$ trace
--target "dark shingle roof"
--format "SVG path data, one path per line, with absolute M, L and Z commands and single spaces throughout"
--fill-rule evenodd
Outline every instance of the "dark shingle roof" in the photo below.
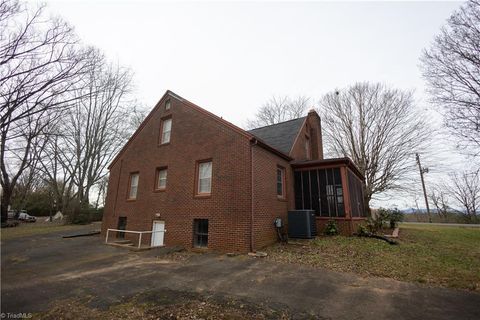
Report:
M 306 117 L 299 118 L 276 124 L 258 128 L 247 131 L 252 134 L 258 138 L 272 147 L 288 155 L 289 154 L 296 137 L 303 124 Z

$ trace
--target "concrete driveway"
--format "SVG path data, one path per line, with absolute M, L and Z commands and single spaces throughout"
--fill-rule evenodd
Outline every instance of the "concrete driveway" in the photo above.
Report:
M 277 264 L 246 256 L 229 257 L 213 254 L 189 254 L 186 260 L 176 260 L 160 255 L 161 251 L 131 252 L 124 249 L 103 245 L 102 240 L 99 236 L 63 239 L 60 232 L 43 235 L 23 237 L 2 242 L 1 272 L 1 311 L 5 313 L 36 312 L 48 310 L 51 303 L 62 299 L 90 297 L 90 306 L 104 308 L 121 302 L 128 298 L 144 293 L 153 294 L 160 292 L 184 292 L 207 296 L 217 296 L 237 298 L 256 304 L 265 304 L 272 308 L 286 308 L 293 313 L 312 315 L 316 318 L 337 319 L 480 319 L 480 294 L 466 291 L 430 287 L 378 278 L 363 278 L 355 275 L 283 264 Z

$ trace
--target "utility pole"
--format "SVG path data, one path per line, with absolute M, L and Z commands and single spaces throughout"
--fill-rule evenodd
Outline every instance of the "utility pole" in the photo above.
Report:
M 416 160 L 419 168 L 422 185 L 427 212 L 429 218 L 429 222 L 432 223 L 432 222 L 429 205 L 427 195 L 424 179 L 424 173 L 428 173 L 428 168 L 422 168 L 420 160 L 420 157 L 418 153 L 416 153 Z

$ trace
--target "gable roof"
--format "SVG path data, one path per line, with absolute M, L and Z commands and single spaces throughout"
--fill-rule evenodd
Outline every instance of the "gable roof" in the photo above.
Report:
M 111 169 L 128 147 L 130 144 L 143 128 L 156 111 L 161 106 L 163 101 L 167 98 L 170 97 L 174 98 L 188 106 L 208 116 L 227 127 L 248 139 L 253 142 L 257 143 L 264 148 L 278 155 L 279 156 L 288 160 L 293 160 L 288 156 L 289 150 L 286 152 L 279 150 L 263 141 L 258 141 L 257 137 L 251 133 L 240 128 L 218 116 L 185 99 L 171 91 L 168 89 L 162 97 L 136 130 L 126 143 L 120 150 L 108 167 L 108 169 Z
M 254 129 L 247 131 L 263 141 L 267 144 L 280 151 L 288 155 L 290 152 L 300 129 L 301 129 L 307 117 L 307 116 L 295 119 L 267 126 Z

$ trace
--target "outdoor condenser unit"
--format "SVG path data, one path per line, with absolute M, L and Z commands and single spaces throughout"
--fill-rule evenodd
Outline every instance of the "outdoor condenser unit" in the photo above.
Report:
M 294 210 L 292 211 L 288 211 L 288 234 L 290 238 L 308 238 L 306 239 L 314 238 L 317 234 L 315 216 L 315 210 Z

